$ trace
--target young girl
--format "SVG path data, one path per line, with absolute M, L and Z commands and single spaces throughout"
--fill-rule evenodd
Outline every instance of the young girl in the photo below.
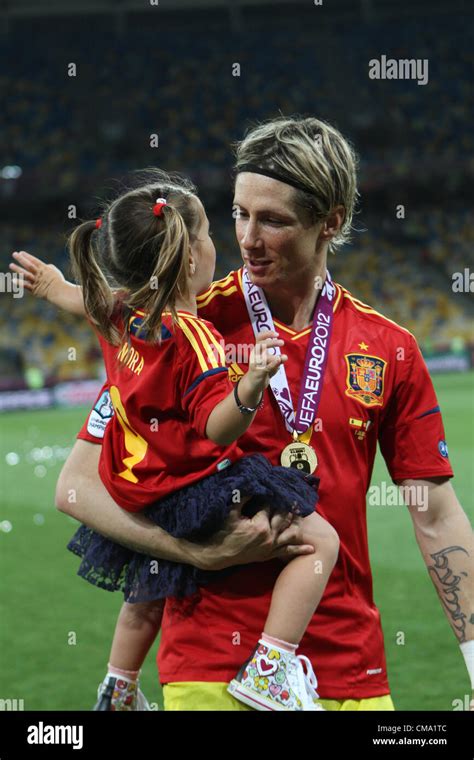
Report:
M 193 187 L 188 181 L 157 171 L 147 175 L 149 181 L 112 201 L 99 220 L 81 223 L 69 238 L 70 255 L 82 292 L 27 253 L 13 254 L 18 262 L 10 267 L 25 278 L 25 287 L 37 293 L 46 288 L 48 300 L 77 312 L 84 310 L 98 333 L 107 373 L 108 389 L 114 412 L 105 430 L 98 471 L 108 491 L 122 509 L 140 511 L 173 536 L 202 541 L 219 529 L 236 503 L 245 503 L 245 515 L 252 515 L 266 502 L 275 511 L 304 516 L 303 541 L 314 546 L 314 552 L 291 560 L 282 570 L 276 582 L 264 631 L 253 653 L 230 684 L 229 691 L 241 701 L 258 710 L 317 710 L 317 681 L 308 659 L 294 654 L 320 600 L 338 555 L 338 538 L 333 528 L 315 512 L 318 479 L 289 467 L 273 466 L 260 454 L 245 457 L 236 442 L 251 423 L 262 402 L 264 389 L 287 357 L 272 355 L 272 347 L 285 343 L 272 332 L 260 333 L 250 358 L 248 371 L 231 391 L 220 336 L 211 323 L 197 317 L 196 295 L 208 289 L 215 270 L 215 249 L 209 234 L 209 221 Z M 191 605 L 199 602 L 199 587 L 234 569 L 206 573 L 192 566 L 154 559 L 124 548 L 82 525 L 67 547 L 82 558 L 79 574 L 95 585 L 111 590 L 123 589 L 125 600 L 115 630 L 107 675 L 100 689 L 97 710 L 150 709 L 137 686 L 141 665 L 160 628 L 163 600 L 167 597 L 188 597 Z

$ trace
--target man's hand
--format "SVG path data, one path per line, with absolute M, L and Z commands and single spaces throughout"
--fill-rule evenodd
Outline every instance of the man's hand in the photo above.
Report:
M 277 558 L 288 560 L 296 556 L 314 552 L 313 546 L 302 543 L 302 519 L 291 515 L 275 515 L 269 520 L 270 509 L 267 507 L 256 513 L 254 517 L 248 518 L 241 514 L 244 505 L 248 499 L 232 510 L 223 528 L 204 543 L 197 543 L 186 542 L 187 558 L 182 560 L 205 570 L 218 570 L 234 565 L 265 561 Z
M 242 517 L 241 511 L 248 498 L 234 508 L 222 529 L 206 543 L 194 543 L 185 539 L 175 538 L 157 526 L 144 514 L 127 512 L 115 503 L 100 479 L 98 471 L 101 446 L 82 440 L 77 440 L 59 476 L 56 492 L 56 504 L 59 510 L 71 516 L 114 541 L 132 550 L 161 559 L 190 564 L 205 570 L 218 570 L 229 566 L 267 560 L 275 558 L 288 559 L 299 554 L 310 554 L 314 548 L 302 545 L 302 519 L 288 515 L 275 515 L 270 522 L 268 508 L 259 512 L 252 518 Z M 78 498 L 70 502 L 71 487 L 75 492 Z

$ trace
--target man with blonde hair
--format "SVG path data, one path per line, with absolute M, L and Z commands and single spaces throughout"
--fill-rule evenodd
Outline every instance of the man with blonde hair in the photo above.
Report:
M 262 452 L 272 463 L 296 467 L 320 476 L 320 511 L 341 536 L 340 554 L 323 599 L 300 645 L 318 672 L 321 703 L 328 710 L 392 710 L 379 613 L 373 599 L 367 533 L 365 497 L 370 481 L 378 442 L 393 481 L 404 487 L 418 545 L 472 676 L 473 629 L 472 600 L 472 532 L 449 480 L 452 475 L 440 410 L 429 374 L 414 337 L 330 279 L 326 257 L 349 239 L 357 194 L 356 157 L 347 140 L 334 127 L 314 118 L 278 118 L 251 129 L 236 147 L 234 217 L 243 266 L 215 283 L 198 299 L 199 315 L 213 322 L 229 345 L 250 344 L 261 330 L 275 328 L 285 341 L 286 365 L 275 375 L 253 424 L 238 443 L 247 454 Z M 108 508 L 94 509 L 94 495 L 101 486 L 96 471 L 98 456 L 85 426 L 60 478 L 57 497 L 59 508 L 118 541 L 154 556 L 183 561 L 210 570 L 241 563 L 242 568 L 230 577 L 202 588 L 202 599 L 190 615 L 167 602 L 157 662 L 167 710 L 248 710 L 227 692 L 227 682 L 244 678 L 236 669 L 261 633 L 280 559 L 296 554 L 300 542 L 298 517 L 289 528 L 263 510 L 252 519 L 242 519 L 238 507 L 225 530 L 206 546 L 189 545 L 163 533 L 140 516 L 123 513 L 111 502 Z M 235 383 L 246 370 L 244 362 L 234 362 L 228 371 Z M 70 505 L 67 491 L 73 486 L 80 500 Z M 420 487 L 426 499 L 416 503 Z

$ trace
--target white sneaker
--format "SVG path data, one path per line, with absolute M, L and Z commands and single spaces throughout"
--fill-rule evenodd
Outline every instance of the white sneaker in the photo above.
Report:
M 99 685 L 97 693 L 98 699 L 92 711 L 151 711 L 151 708 L 145 696 L 138 686 L 138 682 L 132 682 L 124 678 L 117 678 L 109 676 Z
M 152 711 L 152 710 L 146 698 L 141 689 L 138 689 L 136 707 L 135 709 L 138 711 Z
M 318 697 L 316 690 L 317 680 L 308 658 L 292 654 L 277 647 L 271 647 L 261 640 L 256 650 L 229 685 L 227 690 L 237 699 L 259 711 L 318 711 L 324 709 L 313 700 Z M 306 663 L 307 673 L 303 670 L 302 661 Z
M 317 691 L 318 682 L 310 661 L 305 655 L 293 655 L 287 670 L 288 680 L 294 690 L 300 697 L 303 704 L 303 710 L 308 711 L 326 711 L 316 700 L 319 698 Z M 303 667 L 303 662 L 306 666 L 306 673 Z

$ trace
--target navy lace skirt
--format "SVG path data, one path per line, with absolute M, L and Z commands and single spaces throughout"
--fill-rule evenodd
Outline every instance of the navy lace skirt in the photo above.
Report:
M 266 503 L 272 512 L 291 513 L 306 516 L 313 513 L 318 499 L 317 489 L 320 479 L 291 468 L 271 465 L 263 455 L 257 454 L 242 458 L 227 468 L 169 495 L 143 510 L 143 514 L 172 536 L 196 542 L 204 541 L 221 528 L 230 511 L 235 507 L 237 498 L 252 497 L 244 506 L 242 513 L 251 517 Z M 83 559 L 77 574 L 94 585 L 110 591 L 122 590 L 126 602 L 147 602 L 167 597 L 181 598 L 195 595 L 200 587 L 234 571 L 235 567 L 217 571 L 203 571 L 191 565 L 158 559 L 127 549 L 82 525 L 68 544 L 68 549 Z

